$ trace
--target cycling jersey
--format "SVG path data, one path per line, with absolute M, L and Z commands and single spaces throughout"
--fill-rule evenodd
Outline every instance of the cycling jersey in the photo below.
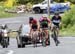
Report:
M 40 22 L 44 20 L 43 18 L 44 17 L 40 18 L 39 22 L 40 20 Z M 47 19 L 47 20 L 50 24 L 50 19 L 48 18 Z
M 55 16 L 53 16 L 51 22 L 52 20 L 53 24 L 59 24 L 61 21 L 61 17 L 59 15 L 57 19 Z
M 61 21 L 61 17 L 59 15 L 57 19 L 56 16 L 53 16 L 51 20 L 53 24 L 57 26 L 59 29 L 59 25 Z
M 33 24 L 37 24 L 37 20 L 34 19 L 34 21 L 33 19 L 31 23 Z
M 32 27 L 32 29 L 37 29 L 38 27 L 37 22 L 38 21 L 34 19 L 34 20 L 31 21 Z
M 42 28 L 47 28 L 48 27 L 48 23 L 50 23 L 50 20 L 48 19 L 44 20 L 43 17 L 40 21 L 40 24 Z

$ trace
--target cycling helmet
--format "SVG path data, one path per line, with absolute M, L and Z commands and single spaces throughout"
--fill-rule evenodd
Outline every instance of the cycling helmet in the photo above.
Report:
M 3 29 L 6 28 L 7 25 L 6 24 L 2 24 L 1 28 Z
M 33 17 L 29 17 L 29 20 L 32 21 L 33 19 Z
M 48 15 L 47 14 L 43 14 L 42 18 L 43 17 L 46 17 L 47 19 Z
M 5 27 L 5 24 L 2 24 L 2 27 Z
M 58 15 L 59 15 L 59 12 L 56 12 L 53 14 Z

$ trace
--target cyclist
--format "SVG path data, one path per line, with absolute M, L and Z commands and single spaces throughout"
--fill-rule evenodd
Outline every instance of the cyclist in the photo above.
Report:
M 56 26 L 57 34 L 57 38 L 56 36 L 57 40 L 57 43 L 60 43 L 58 39 L 59 33 L 59 27 L 61 23 L 61 17 L 57 11 L 54 16 L 53 16 L 51 20 L 52 22 L 51 30 L 53 34 L 53 30 L 54 26 Z
M 38 31 L 38 27 L 39 28 L 37 20 L 32 17 L 29 17 L 29 24 L 31 29 L 30 30 L 30 34 L 29 34 L 31 37 L 32 39 L 32 35 L 31 34 L 36 31 Z M 37 32 L 37 34 L 38 34 L 38 33 Z
M 46 45 L 49 45 L 48 41 L 48 37 L 49 31 L 48 33 L 48 28 L 50 25 L 50 19 L 48 19 L 46 14 L 41 17 L 43 18 L 40 18 L 39 22 L 40 20 L 40 26 L 43 30 L 44 27 L 46 29 L 44 30 L 46 33 Z

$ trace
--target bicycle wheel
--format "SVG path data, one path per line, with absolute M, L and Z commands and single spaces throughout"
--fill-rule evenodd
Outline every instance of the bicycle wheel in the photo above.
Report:
M 46 47 L 46 37 L 44 36 L 46 36 L 45 32 L 42 32 L 42 46 Z
M 54 31 L 54 37 L 55 45 L 58 46 L 58 42 L 57 35 L 56 31 Z
M 37 48 L 37 35 L 35 31 L 32 36 L 32 42 L 35 48 L 36 46 Z
M 48 34 L 48 45 L 50 45 L 50 36 Z
M 4 38 L 4 46 L 3 47 L 7 48 L 8 46 L 8 38 L 6 38 L 8 37 Z

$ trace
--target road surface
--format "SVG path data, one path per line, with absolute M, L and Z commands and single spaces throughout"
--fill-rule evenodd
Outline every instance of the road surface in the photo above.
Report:
M 40 45 L 39 43 L 37 48 L 33 48 L 33 45 L 26 45 L 26 48 L 17 48 L 16 38 L 15 40 L 15 38 L 11 38 L 10 40 L 10 44 L 8 48 L 7 49 L 3 49 L 0 45 L 0 54 L 75 54 L 75 37 L 59 37 L 59 39 L 61 43 L 60 42 L 59 46 L 55 46 L 53 39 L 51 37 L 51 45 L 46 47 L 42 47 L 41 44 Z
M 37 48 L 33 48 L 33 45 L 26 45 L 26 48 L 17 48 L 17 43 L 16 38 L 10 38 L 10 44 L 8 48 L 7 49 L 3 49 L 0 45 L 0 54 L 75 54 L 75 37 L 59 37 L 59 39 L 61 43 L 60 42 L 59 46 L 55 46 L 54 42 L 52 38 L 50 39 L 51 41 L 51 45 L 46 47 L 42 47 L 40 43 Z M 28 17 L 32 16 L 37 19 L 41 17 L 43 15 L 41 14 L 25 14 L 21 15 L 17 17 L 10 18 L 6 19 L 0 19 L 0 24 L 7 24 L 10 29 L 16 29 L 17 30 L 18 29 L 20 25 L 24 23 L 24 24 L 28 24 Z
M 18 29 L 21 24 L 28 24 L 29 18 L 29 17 L 33 17 L 38 20 L 42 15 L 43 14 L 22 14 L 16 17 L 12 17 L 7 19 L 8 18 L 4 19 L 0 19 L 0 25 L 3 24 L 7 24 L 10 29 Z

